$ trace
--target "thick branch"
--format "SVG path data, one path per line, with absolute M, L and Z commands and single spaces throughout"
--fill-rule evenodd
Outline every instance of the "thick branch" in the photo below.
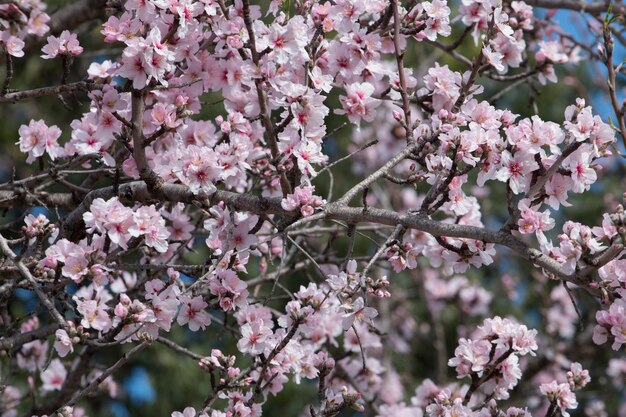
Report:
M 0 351 L 9 351 L 15 348 L 38 339 L 44 338 L 54 333 L 59 327 L 57 324 L 51 324 L 36 329 L 32 331 L 26 333 L 22 333 L 8 338 L 4 338 L 0 339 Z
M 341 220 L 351 223 L 369 222 L 394 226 L 401 225 L 407 228 L 423 231 L 434 236 L 441 236 L 457 238 L 467 238 L 506 246 L 520 256 L 529 260 L 538 266 L 566 281 L 579 285 L 584 285 L 582 278 L 577 275 L 570 275 L 563 272 L 559 262 L 543 254 L 539 250 L 531 248 L 522 241 L 507 232 L 499 231 L 493 231 L 479 227 L 446 223 L 441 222 L 420 214 L 402 214 L 389 210 L 374 208 L 369 208 L 365 210 L 361 207 L 349 207 L 331 203 L 326 209 L 327 218 Z
M 123 355 L 117 362 L 107 369 L 88 385 L 72 397 L 70 401 L 65 404 L 65 406 L 74 406 L 79 401 L 95 389 L 108 377 L 125 365 L 132 357 L 146 348 L 150 345 L 150 341 L 145 341 L 140 344 L 135 346 L 128 352 Z
M 43 43 L 48 35 L 58 35 L 65 30 L 72 31 L 82 24 L 97 19 L 106 17 L 107 0 L 79 0 L 70 2 L 65 6 L 59 9 L 50 16 L 50 20 L 48 24 L 50 31 L 42 37 L 30 36 L 26 39 L 24 50 L 27 51 L 34 48 Z M 4 59 L 0 63 L 3 63 Z
M 401 49 L 399 35 L 400 37 L 400 21 L 398 0 L 392 0 L 391 7 L 393 8 L 394 24 L 393 40 L 398 71 L 400 87 L 400 92 L 402 100 L 402 109 L 403 109 L 406 134 L 407 141 L 412 140 L 412 132 L 411 113 L 410 109 L 403 61 L 404 53 Z
M 266 137 L 270 150 L 274 162 L 278 161 L 280 154 L 275 130 L 270 117 L 270 111 L 267 107 L 265 94 L 259 78 L 255 78 L 254 82 L 256 87 L 262 123 L 266 133 Z M 243 8 L 243 17 L 248 36 L 249 47 L 253 63 L 259 70 L 260 57 L 258 51 L 256 50 L 255 35 L 250 15 L 250 4 L 249 0 L 243 0 L 242 4 Z M 280 172 L 280 184 L 284 197 L 291 193 L 291 186 L 288 181 L 284 172 Z
M 78 82 L 65 84 L 57 86 L 45 87 L 28 90 L 9 93 L 0 96 L 0 103 L 15 103 L 19 101 L 47 96 L 57 95 L 63 93 L 74 93 L 80 91 L 91 91 L 89 90 L 100 88 L 97 84 L 89 81 L 80 81 Z
M 617 87 L 616 80 L 616 72 L 613 61 L 613 54 L 614 44 L 609 27 L 605 27 L 603 34 L 605 49 L 605 56 L 604 62 L 607 68 L 609 78 L 607 81 L 611 103 L 616 117 L 619 128 L 619 132 L 622 137 L 623 144 L 626 144 L 626 123 L 624 119 L 624 108 L 619 105 L 616 91 Z
M 530 260 L 535 264 L 566 281 L 579 285 L 584 284 L 584 277 L 592 271 L 585 270 L 585 274 L 570 275 L 563 273 L 559 262 L 526 245 L 523 241 L 504 231 L 493 231 L 479 227 L 444 223 L 419 214 L 403 214 L 394 211 L 368 207 L 366 211 L 363 207 L 349 207 L 344 204 L 371 182 L 365 181 L 356 186 L 339 201 L 327 206 L 325 212 L 311 217 L 341 220 L 353 224 L 365 222 L 393 226 L 402 225 L 407 228 L 423 231 L 432 235 L 459 238 L 467 238 L 507 246 L 519 255 Z M 119 197 L 122 202 L 129 204 L 153 201 L 157 199 L 161 201 L 192 203 L 208 199 L 209 205 L 221 201 L 236 211 L 244 211 L 256 214 L 269 214 L 290 215 L 281 206 L 281 198 L 268 198 L 247 194 L 242 194 L 218 190 L 212 195 L 194 195 L 186 186 L 177 184 L 163 184 L 157 195 L 153 194 L 142 180 L 124 184 L 119 187 Z M 113 186 L 92 191 L 83 200 L 66 218 L 63 228 L 63 236 L 71 240 L 77 240 L 83 237 L 84 231 L 82 216 L 96 198 L 108 199 L 116 195 Z M 47 195 L 47 201 L 56 203 L 57 207 L 74 207 L 73 196 L 69 193 Z M 10 191 L 0 191 L 0 199 L 6 203 L 0 207 L 13 207 L 19 195 Z M 385 170 L 381 168 L 381 172 L 378 177 L 382 176 Z M 403 158 L 395 157 L 396 163 Z M 26 198 L 38 201 L 31 196 Z M 406 150 L 400 154 L 405 155 Z
M 611 2 L 610 0 L 602 1 L 589 2 L 577 0 L 525 0 L 526 3 L 532 6 L 549 9 L 564 9 L 588 13 L 594 15 L 598 15 L 607 12 Z M 626 6 L 613 4 L 613 13 L 624 13 L 626 10 Z
M 145 151 L 145 139 L 143 133 L 143 119 L 145 107 L 145 91 L 135 90 L 132 93 L 132 118 L 130 123 L 132 127 L 133 151 L 133 156 L 140 176 L 145 182 L 152 193 L 157 194 L 162 186 L 163 180 L 149 167 Z
M 280 206 L 281 198 L 268 198 L 219 190 L 210 196 L 206 195 L 195 195 L 184 185 L 164 183 L 158 190 L 158 195 L 152 193 L 143 181 L 138 181 L 119 185 L 119 201 L 129 204 L 153 201 L 157 199 L 162 201 L 191 203 L 208 199 L 211 204 L 222 201 L 228 206 L 237 211 L 244 211 L 259 214 L 277 214 L 290 215 Z M 89 210 L 92 202 L 97 198 L 109 199 L 116 195 L 114 187 L 112 186 L 95 190 L 87 194 L 80 205 L 67 216 L 63 229 L 63 235 L 73 241 L 84 233 L 84 227 L 82 217 L 83 213 Z M 72 201 L 72 195 L 67 192 L 65 199 Z M 62 200 L 58 196 L 54 196 L 55 201 Z
M 106 16 L 105 15 L 107 0 L 79 0 L 81 1 L 72 2 L 60 9 L 52 15 L 49 25 L 51 34 L 56 35 L 60 34 L 63 30 L 71 30 L 86 22 Z
M 9 246 L 7 241 L 0 233 L 0 251 L 15 264 L 23 277 L 32 285 L 33 289 L 41 302 L 46 308 L 50 314 L 62 328 L 66 328 L 66 320 L 56 308 L 53 303 L 48 297 L 28 268 L 21 262 Z

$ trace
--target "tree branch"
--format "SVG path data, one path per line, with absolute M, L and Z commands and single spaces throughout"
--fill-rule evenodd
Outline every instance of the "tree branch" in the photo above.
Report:
M 202 194 L 194 195 L 186 185 L 164 183 L 158 191 L 158 195 L 153 193 L 143 181 L 137 181 L 119 185 L 119 199 L 124 203 L 131 204 L 152 201 L 156 199 L 163 201 L 191 203 L 208 200 L 210 205 L 222 201 L 228 206 L 237 211 L 245 211 L 257 214 L 279 214 L 287 216 L 292 214 L 281 208 L 281 198 L 268 198 L 246 194 L 240 194 L 232 192 L 219 190 L 211 195 Z M 83 213 L 89 210 L 92 202 L 97 198 L 109 199 L 116 195 L 114 187 L 112 186 L 95 190 L 86 195 L 79 205 L 67 216 L 63 229 L 63 235 L 72 240 L 84 233 L 82 219 Z M 59 196 L 54 196 L 53 199 L 62 202 L 66 202 Z M 63 199 L 72 200 L 71 194 L 67 193 Z
M 100 86 L 90 81 L 80 81 L 78 82 L 65 84 L 57 86 L 45 87 L 28 90 L 9 93 L 0 96 L 0 103 L 15 103 L 22 100 L 32 99 L 47 96 L 56 95 L 64 93 L 74 93 L 80 91 L 88 91 L 101 88 Z
M 140 352 L 150 345 L 151 341 L 145 341 L 134 347 L 128 352 L 123 355 L 117 362 L 107 369 L 87 386 L 72 397 L 70 401 L 65 404 L 65 406 L 74 406 L 79 401 L 95 389 L 109 376 L 119 369 L 129 361 L 131 357 Z M 59 412 L 60 410 L 55 411 Z
M 51 324 L 36 329 L 32 331 L 26 333 L 22 333 L 8 338 L 4 338 L 0 339 L 0 351 L 9 351 L 15 348 L 38 339 L 44 338 L 54 333 L 59 327 L 57 324 Z
M 406 132 L 406 138 L 408 142 L 413 140 L 411 116 L 411 111 L 409 106 L 409 102 L 403 61 L 404 53 L 400 47 L 400 21 L 398 0 L 391 0 L 391 7 L 393 8 L 394 24 L 393 39 L 395 54 L 398 70 L 400 88 L 400 92 L 402 100 L 402 107 L 404 115 L 405 128 Z
M 563 9 L 598 15 L 607 12 L 611 1 L 601 1 L 589 2 L 578 0 L 525 0 L 526 3 L 532 6 L 549 9 Z M 613 4 L 613 13 L 624 13 L 626 10 L 626 6 Z
M 389 210 L 374 208 L 369 208 L 365 212 L 362 207 L 348 207 L 336 203 L 327 206 L 325 210 L 327 218 L 341 220 L 354 223 L 369 222 L 394 226 L 401 225 L 409 229 L 419 230 L 435 236 L 472 239 L 506 246 L 520 256 L 529 260 L 538 266 L 566 281 L 582 286 L 589 290 L 585 284 L 583 277 L 576 274 L 571 275 L 563 272 L 559 262 L 543 254 L 538 250 L 530 247 L 524 242 L 510 234 L 502 231 L 493 231 L 479 227 L 446 223 L 431 219 L 427 216 L 419 214 L 402 214 Z
M 15 264 L 23 277 L 30 283 L 41 302 L 46 308 L 50 314 L 62 328 L 66 328 L 67 326 L 66 320 L 56 308 L 51 300 L 50 300 L 28 268 L 21 262 L 10 248 L 6 239 L 0 234 L 0 249 L 4 254 L 7 257 Z
M 58 10 L 50 16 L 50 20 L 48 24 L 50 30 L 44 37 L 28 36 L 25 41 L 24 52 L 32 49 L 43 43 L 48 35 L 58 35 L 65 30 L 73 30 L 82 24 L 96 19 L 105 17 L 108 0 L 80 0 L 73 1 Z M 3 57 L 0 63 L 5 62 Z

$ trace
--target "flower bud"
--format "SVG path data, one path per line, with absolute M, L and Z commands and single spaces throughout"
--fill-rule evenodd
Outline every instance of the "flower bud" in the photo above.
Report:
M 124 304 L 118 303 L 115 308 L 114 311 L 115 315 L 118 317 L 123 318 L 127 316 L 129 312 L 128 313 L 128 308 L 123 305 Z
M 229 378 L 233 379 L 237 377 L 240 373 L 240 369 L 238 368 L 233 367 L 229 367 L 227 371 Z

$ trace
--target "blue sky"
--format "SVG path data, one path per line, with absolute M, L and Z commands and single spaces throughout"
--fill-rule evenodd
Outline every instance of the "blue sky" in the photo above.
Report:
M 594 40 L 590 34 L 585 21 L 585 16 L 579 13 L 562 10 L 555 15 L 554 20 L 560 24 L 564 31 L 570 34 L 577 40 L 587 45 L 592 45 Z M 591 94 L 590 100 L 595 112 L 601 116 L 606 122 L 609 117 L 615 122 L 616 118 L 606 90 L 595 89 L 597 90 Z M 588 70 L 591 76 L 602 77 L 605 81 L 608 77 L 606 69 L 602 63 L 594 63 L 588 66 Z M 626 58 L 626 48 L 616 40 L 615 43 L 613 58 L 615 65 L 617 65 Z M 624 79 L 619 77 L 617 84 L 618 100 L 621 101 L 624 97 L 624 84 L 619 81 Z

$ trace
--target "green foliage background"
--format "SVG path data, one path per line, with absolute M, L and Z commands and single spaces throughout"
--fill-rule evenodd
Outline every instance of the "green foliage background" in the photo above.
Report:
M 155 343 L 134 362 L 132 366 L 143 366 L 149 371 L 151 383 L 157 394 L 154 402 L 147 404 L 133 404 L 122 388 L 119 397 L 133 417 L 164 416 L 190 405 L 200 406 L 209 391 L 208 378 L 195 363 Z M 524 263 L 517 263 L 506 250 L 500 250 L 498 260 L 494 266 L 478 270 L 472 269 L 467 275 L 498 294 L 493 304 L 495 314 L 507 315 L 512 314 L 540 328 L 544 325 L 541 314 L 549 303 L 549 291 L 531 277 L 535 272 Z M 31 119 L 44 119 L 48 125 L 57 124 L 63 131 L 63 139 L 69 139 L 71 121 L 87 109 L 88 100 L 81 94 L 76 99 L 68 98 L 71 109 L 66 109 L 56 97 L 50 97 L 8 105 L 0 105 L 0 173 L 3 183 L 14 168 L 16 178 L 23 178 L 38 171 L 38 167 L 26 165 L 15 143 L 18 139 L 17 128 Z M 540 94 L 535 94 L 533 86 L 522 84 L 503 97 L 498 104 L 524 116 L 539 114 L 544 120 L 561 121 L 565 107 L 573 103 L 576 97 L 592 94 L 593 83 L 584 65 L 578 68 L 559 68 L 560 82 L 541 89 Z M 397 355 L 395 362 L 406 383 L 406 392 L 410 393 L 423 378 L 436 378 L 435 354 L 432 344 L 432 327 L 414 279 L 407 274 L 391 274 L 392 291 L 415 299 L 413 304 L 419 327 L 410 355 Z M 608 170 L 612 175 L 588 193 L 575 199 L 575 205 L 563 211 L 563 217 L 593 225 L 599 223 L 602 210 L 607 201 L 604 192 L 619 196 L 623 187 L 624 168 L 621 160 Z M 15 75 L 11 87 L 19 90 L 58 84 L 61 76 L 60 60 L 42 60 L 37 50 L 31 50 L 24 59 L 15 59 Z M 75 61 L 70 79 L 74 81 L 82 79 L 90 62 L 119 55 L 119 46 L 103 44 L 98 24 L 90 24 L 80 29 L 79 39 L 86 52 Z M 237 339 L 229 332 L 216 324 L 206 331 L 196 334 L 180 329 L 173 331 L 171 338 L 197 352 L 208 354 L 212 348 L 219 348 L 226 352 L 232 352 Z M 276 398 L 271 397 L 266 407 L 266 416 L 296 417 L 306 404 L 315 400 L 315 387 L 308 383 L 291 385 Z M 456 341 L 455 329 L 459 325 L 472 326 L 478 324 L 465 317 L 455 306 L 448 306 L 438 318 L 446 330 L 448 357 L 452 356 Z M 498 184 L 490 188 L 489 198 L 481 201 L 484 210 L 499 225 L 506 217 L 504 187 Z M 513 305 L 502 294 L 501 277 L 505 272 L 520 277 L 519 289 L 523 294 L 522 302 Z M 416 68 L 431 59 L 432 47 L 412 42 L 406 56 L 406 66 Z M 351 173 L 349 164 L 340 164 L 335 174 L 334 196 L 339 195 L 357 180 Z M 344 128 L 328 140 L 326 147 L 335 151 L 334 159 L 344 155 L 351 138 L 350 130 Z M 111 416 L 110 401 L 91 399 L 85 403 L 91 416 Z M 105 367 L 114 362 L 127 347 L 104 350 L 97 355 L 96 362 Z M 206 105 L 199 119 L 210 119 L 223 112 L 222 105 Z M 593 356 L 598 363 L 606 363 L 607 349 L 581 345 L 580 355 L 591 349 L 598 349 Z M 492 97 L 504 84 L 479 79 L 485 86 L 483 97 Z M 355 256 L 370 254 L 375 250 L 367 240 L 357 240 Z M 303 273 L 289 275 L 282 280 L 291 288 L 308 281 Z M 471 57 L 477 49 L 469 37 L 458 52 Z M 10 221 L 20 214 L 20 207 L 1 213 L 0 224 Z M 340 126 L 346 119 L 331 114 L 328 119 L 328 132 Z M 444 54 L 436 60 L 457 70 L 466 70 Z M 338 253 L 346 253 L 348 239 L 340 236 L 334 243 Z M 17 316 L 26 312 L 18 299 L 11 301 L 11 309 Z M 323 196 L 328 190 L 327 177 L 323 176 L 316 184 Z M 49 2 L 49 12 L 71 2 L 53 0 Z M 204 253 L 186 256 L 188 262 L 203 262 Z M 591 305 L 590 300 L 581 295 L 581 307 L 586 313 Z M 218 94 L 206 96 L 206 103 L 214 103 L 220 99 Z M 115 377 L 121 383 L 129 373 L 127 368 Z M 603 379 L 598 378 L 589 392 L 602 387 Z M 338 101 L 334 95 L 326 103 L 332 108 Z M 447 376 L 450 383 L 456 379 L 451 368 Z M 593 325 L 593 317 L 586 317 L 585 326 Z

